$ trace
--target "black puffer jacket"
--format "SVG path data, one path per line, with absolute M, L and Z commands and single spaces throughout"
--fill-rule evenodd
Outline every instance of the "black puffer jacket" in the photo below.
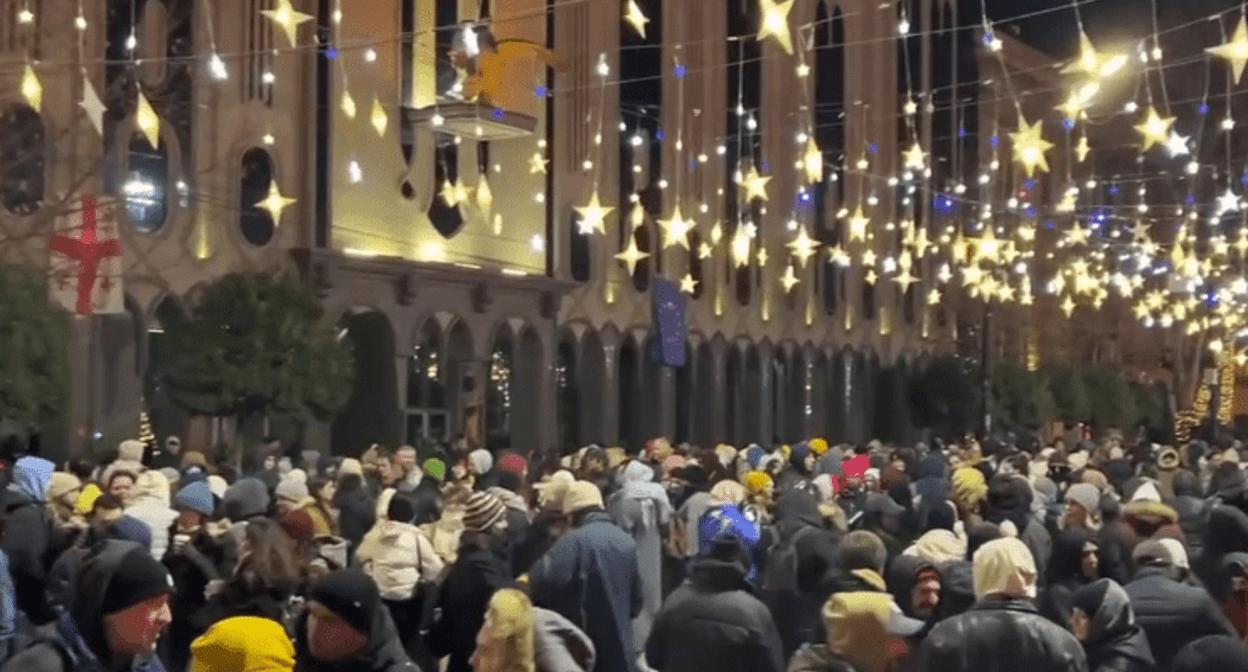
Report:
M 1204 551 L 1194 566 L 1197 574 L 1217 604 L 1225 604 L 1230 595 L 1231 579 L 1222 562 L 1227 554 L 1238 552 L 1248 552 L 1248 515 L 1234 507 L 1222 505 L 1214 507 L 1209 513 L 1204 536 Z
M 1206 591 L 1196 587 L 1180 583 L 1169 576 L 1164 569 L 1147 567 L 1138 572 L 1135 580 L 1126 586 L 1138 622 L 1145 631 L 1159 669 L 1168 669 L 1172 660 L 1181 648 L 1188 643 L 1206 635 L 1222 635 L 1235 636 L 1234 628 Z
M 471 670 L 470 658 L 476 647 L 476 638 L 483 624 L 490 597 L 498 590 L 512 585 L 509 569 L 504 558 L 494 551 L 465 543 L 461 546 L 456 563 L 450 569 L 437 594 L 438 604 L 442 611 L 441 621 L 424 641 L 431 653 L 438 657 L 450 655 L 448 672 L 467 672 Z
M 1071 634 L 1039 615 L 1033 606 L 1024 601 L 1012 599 L 990 599 L 979 603 L 969 611 L 937 625 L 918 650 L 913 669 L 946 672 L 1088 672 L 1087 660 L 1081 645 Z
M 782 496 L 775 506 L 776 527 L 764 531 L 762 548 L 770 548 L 780 537 L 792 540 L 796 558 L 796 593 L 760 592 L 760 597 L 770 610 L 783 641 L 785 658 L 789 657 L 803 644 L 821 641 L 823 633 L 820 611 L 839 577 L 840 553 L 833 534 L 822 528 L 822 522 L 815 499 L 802 490 L 792 490 Z
M 1071 598 L 1075 591 L 1094 580 L 1082 575 L 1082 558 L 1085 545 L 1094 541 L 1091 531 L 1079 529 L 1062 530 L 1055 539 L 1052 554 L 1048 568 L 1049 573 L 1046 586 L 1040 593 L 1037 603 L 1038 612 L 1060 626 L 1069 630 L 1072 610 Z
M 701 558 L 692 565 L 691 577 L 666 600 L 654 623 L 646 645 L 646 663 L 657 672 L 781 672 L 784 668 L 784 659 L 780 637 L 768 609 L 753 595 L 744 570 L 738 563 Z
M 1089 612 L 1089 623 L 1084 646 L 1092 672 L 1153 672 L 1155 664 L 1147 638 L 1142 628 L 1135 620 L 1129 596 L 1121 586 L 1109 579 L 1102 579 L 1092 586 L 1080 591 L 1074 600 L 1082 604 L 1082 610 Z M 1099 601 L 1094 601 L 1097 594 L 1101 595 Z
M 1220 636 L 1210 636 L 1198 639 L 1186 645 L 1175 658 L 1169 672 L 1241 672 L 1248 669 L 1248 646 L 1235 638 Z
M 363 538 L 376 522 L 376 515 L 373 501 L 364 487 L 363 480 L 357 474 L 347 474 L 340 479 L 338 488 L 334 498 L 334 504 L 339 510 L 339 528 L 341 536 L 349 542 L 348 557 L 354 557 L 355 551 Z
M 1175 494 L 1173 507 L 1179 515 L 1179 521 L 1188 545 L 1190 557 L 1194 560 L 1200 557 L 1203 551 L 1204 543 L 1203 537 L 1204 517 L 1206 501 L 1201 495 L 1200 481 L 1196 475 L 1189 471 L 1183 470 L 1175 475 L 1172 486 Z

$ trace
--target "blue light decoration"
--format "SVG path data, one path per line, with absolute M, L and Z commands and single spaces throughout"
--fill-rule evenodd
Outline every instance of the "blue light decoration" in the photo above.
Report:
M 660 278 L 655 280 L 652 286 L 652 318 L 658 335 L 654 340 L 655 358 L 661 366 L 679 368 L 685 364 L 686 354 L 686 319 L 687 301 L 677 284 L 667 279 Z
M 798 196 L 799 202 L 805 204 L 810 202 L 812 198 L 810 192 L 806 191 L 801 191 Z
M 1000 137 L 995 135 L 990 137 L 990 143 L 992 147 L 999 147 L 1000 143 Z
M 960 126 L 958 130 L 958 137 L 962 139 L 968 137 L 968 132 L 964 126 Z
M 695 160 L 691 160 L 689 163 L 689 168 L 691 171 L 696 169 L 697 165 L 697 163 L 696 158 Z
M 1026 189 L 1030 190 L 1034 190 L 1037 185 L 1036 181 L 1033 179 L 1028 179 L 1025 183 Z
M 327 48 L 325 52 L 326 57 L 330 60 L 336 60 L 339 55 L 339 51 L 336 47 L 332 47 Z
M 504 110 L 500 108 L 493 109 L 492 116 L 496 121 L 502 121 L 505 116 Z
M 1036 218 L 1038 214 L 1037 208 L 1033 205 L 1027 207 L 1025 211 L 1029 218 Z
M 1197 199 L 1194 194 L 1191 194 L 1186 197 L 1185 201 L 1186 205 L 1191 206 L 1196 205 Z
M 1242 176 L 1241 177 L 1241 183 L 1245 185 L 1248 185 L 1248 172 L 1247 172 Z
M 1065 129 L 1069 131 L 1074 129 L 1076 123 L 1074 119 L 1066 119 L 1062 122 Z
M 941 192 L 936 195 L 933 200 L 933 207 L 943 213 L 948 214 L 953 212 L 956 208 L 956 201 L 952 195 L 946 192 Z
M 1208 115 L 1210 112 L 1210 106 L 1206 103 L 1202 103 L 1198 108 L 1198 112 L 1202 115 Z
M 765 172 L 770 172 L 770 167 L 769 162 L 763 162 L 762 165 L 762 170 Z
M 982 41 L 985 46 L 991 46 L 995 39 L 995 35 L 990 31 L 985 31 L 982 37 Z
M 545 85 L 540 85 L 536 87 L 534 92 L 536 97 L 543 98 L 548 95 L 548 89 Z
M 1093 228 L 1098 228 L 1112 217 L 1112 209 L 1105 206 L 1093 207 L 1089 215 L 1089 221 Z
M 879 149 L 879 143 L 870 143 L 869 148 L 868 147 L 870 153 L 874 154 L 878 153 Z
M 662 141 L 665 140 L 666 135 L 664 134 L 666 133 L 661 130 L 657 130 L 655 136 L 658 141 Z
M 1051 220 L 1045 222 L 1045 228 L 1051 230 L 1057 229 L 1056 228 L 1056 222 Z
M 1115 196 L 1119 195 L 1121 190 L 1118 186 L 1115 185 L 1110 187 L 1109 192 L 1110 195 Z
M 683 79 L 687 73 L 687 67 L 683 64 L 678 64 L 675 68 L 675 77 L 679 79 Z

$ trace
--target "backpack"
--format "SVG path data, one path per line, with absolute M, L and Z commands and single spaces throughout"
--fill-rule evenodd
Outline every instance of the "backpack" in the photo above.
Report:
M 768 548 L 766 561 L 760 585 L 763 590 L 771 592 L 788 593 L 797 593 L 798 554 L 796 544 L 798 539 L 807 531 L 815 528 L 803 526 L 787 535 L 778 529 L 775 542 Z

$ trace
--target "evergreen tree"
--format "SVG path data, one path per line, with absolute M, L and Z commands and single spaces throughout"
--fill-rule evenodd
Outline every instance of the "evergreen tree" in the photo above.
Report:
M 47 284 L 42 273 L 0 264 L 0 351 L 5 354 L 0 360 L 0 418 L 24 424 L 63 415 L 67 405 L 70 374 L 69 349 L 70 320 L 68 315 L 49 301 Z

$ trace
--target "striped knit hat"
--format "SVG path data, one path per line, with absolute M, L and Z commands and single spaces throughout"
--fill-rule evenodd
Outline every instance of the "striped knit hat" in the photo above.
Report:
M 488 530 L 505 515 L 506 511 L 505 505 L 495 496 L 486 492 L 476 492 L 468 500 L 463 520 L 465 530 L 476 532 L 483 532 Z

